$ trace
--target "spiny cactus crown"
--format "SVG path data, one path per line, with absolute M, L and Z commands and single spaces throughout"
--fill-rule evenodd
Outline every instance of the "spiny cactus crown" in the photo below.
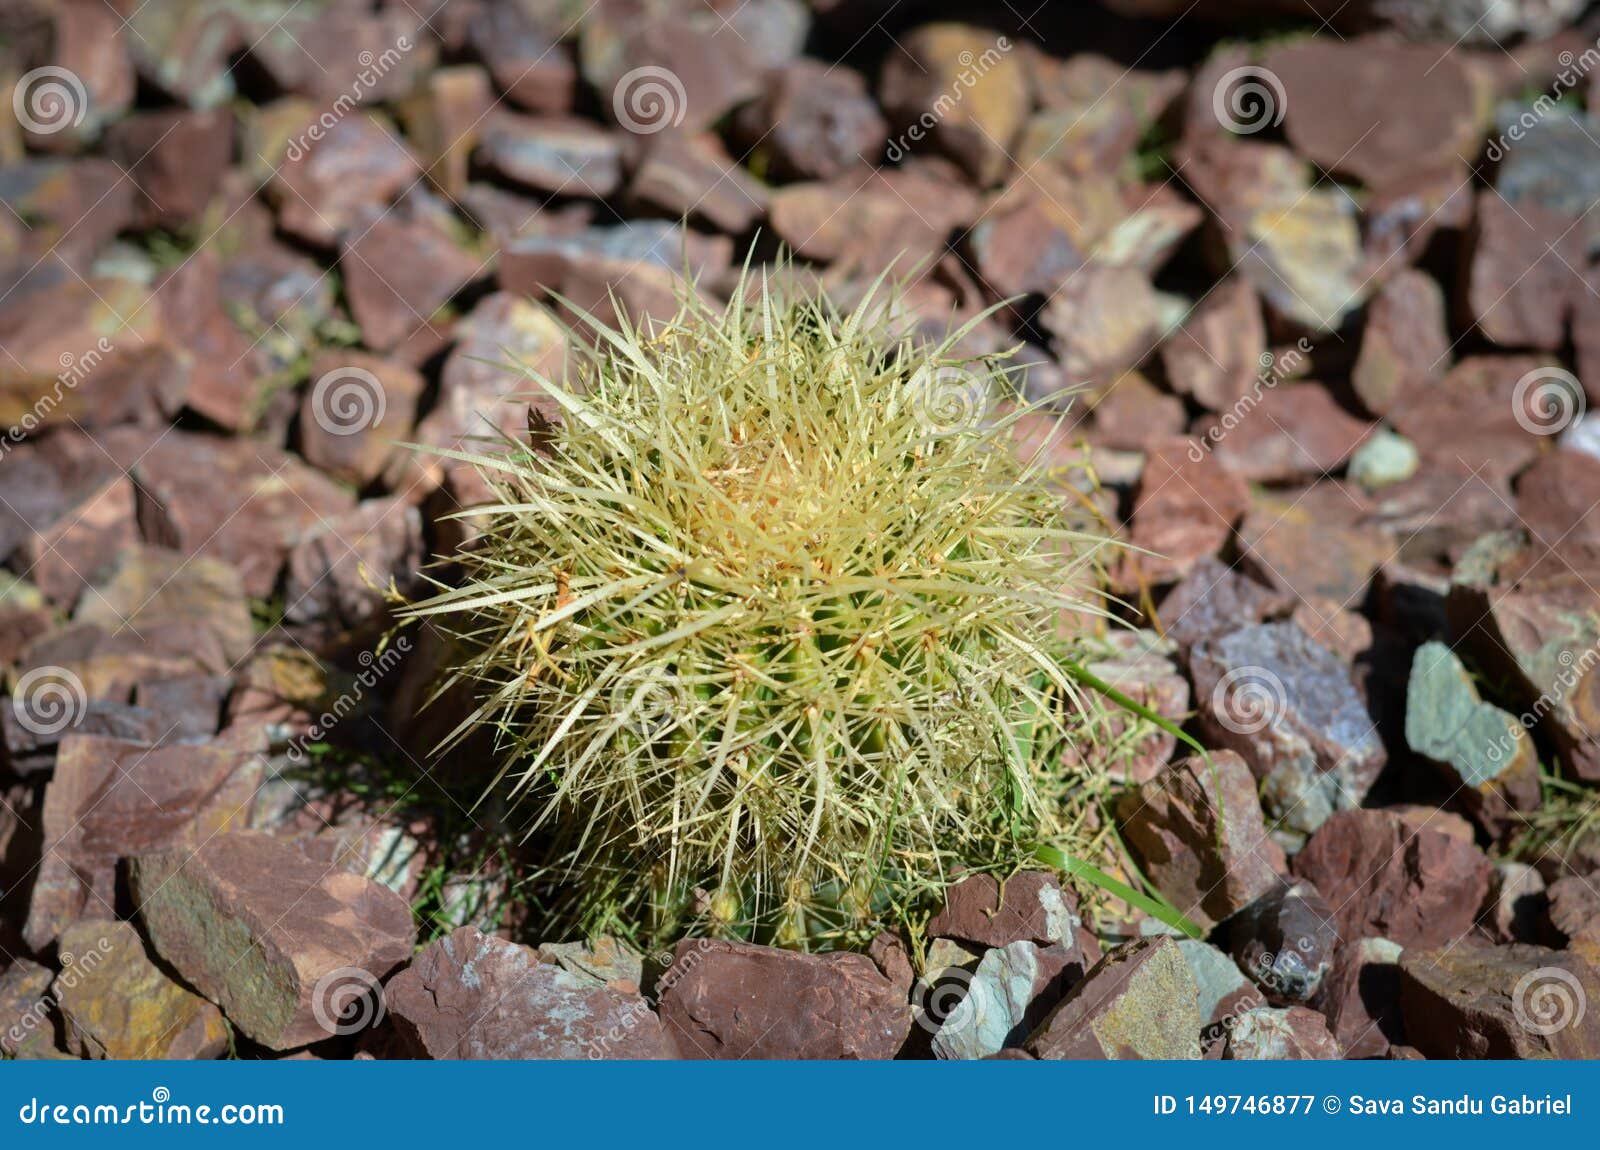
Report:
M 794 942 L 841 928 L 865 929 L 963 865 L 1005 865 L 1025 843 L 1071 836 L 1071 783 L 1059 768 L 1061 742 L 1080 733 L 1086 708 L 1060 667 L 1063 623 L 1101 539 L 1074 529 L 1035 466 L 1020 462 L 1011 442 L 1018 408 L 990 408 L 1004 374 L 954 353 L 961 331 L 934 347 L 885 340 L 883 316 L 895 308 L 880 286 L 845 316 L 820 296 L 782 303 L 763 285 L 743 284 L 722 314 L 694 298 L 665 326 L 597 328 L 598 348 L 580 354 L 573 384 L 539 378 L 563 416 L 548 446 L 471 456 L 492 484 L 496 502 L 474 511 L 484 534 L 463 559 L 468 578 L 414 609 L 455 633 L 465 653 L 452 681 L 475 681 L 482 703 L 456 734 L 490 725 L 503 755 L 502 789 L 531 803 L 531 824 L 570 886 L 583 926 L 658 935 L 697 915 L 701 926 Z

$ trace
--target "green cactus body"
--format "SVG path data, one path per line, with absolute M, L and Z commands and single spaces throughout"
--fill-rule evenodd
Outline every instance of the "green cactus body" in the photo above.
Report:
M 472 457 L 493 486 L 497 502 L 474 511 L 488 526 L 463 563 L 467 579 L 411 610 L 455 632 L 465 653 L 455 674 L 478 684 L 482 704 L 458 735 L 485 724 L 496 732 L 510 792 L 521 799 L 582 924 L 657 938 L 694 926 L 794 943 L 871 930 L 948 881 L 955 867 L 1014 865 L 1027 843 L 1073 843 L 1083 781 L 1061 770 L 1062 741 L 1082 737 L 1086 703 L 1060 668 L 1074 653 L 1057 628 L 1063 612 L 1080 611 L 1099 537 L 1068 521 L 1065 503 L 1011 447 L 1016 408 L 996 408 L 1004 383 L 991 365 L 958 360 L 953 346 L 886 345 L 867 319 L 883 301 L 872 295 L 847 316 L 817 297 L 787 304 L 746 284 L 723 313 L 691 301 L 671 324 L 649 331 L 604 329 L 571 383 L 537 380 L 563 408 L 562 426 L 539 454 L 515 443 Z

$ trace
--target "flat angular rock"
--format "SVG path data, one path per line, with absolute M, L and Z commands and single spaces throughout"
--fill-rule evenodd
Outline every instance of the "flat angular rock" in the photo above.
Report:
M 72 956 L 54 982 L 53 993 L 64 1020 L 69 1048 L 93 1059 L 210 1059 L 220 1057 L 228 1048 L 228 1032 L 219 1009 L 169 978 L 150 958 L 134 926 L 126 922 L 79 923 L 63 931 L 58 943 L 61 954 Z
M 385 986 L 384 997 L 403 1046 L 411 1056 L 438 1059 L 659 1059 L 676 1057 L 671 1044 L 650 1005 L 636 993 L 623 993 L 541 960 L 533 949 L 483 934 L 468 925 L 431 944 Z
M 1542 801 L 1537 752 L 1518 718 L 1482 700 L 1470 674 L 1449 646 L 1431 641 L 1418 650 L 1412 662 L 1406 702 L 1406 740 L 1412 750 L 1444 766 L 1455 794 L 1492 836 L 1522 825 L 1517 812 L 1536 810 Z
M 578 69 L 569 52 L 557 43 L 562 29 L 542 26 L 525 6 L 489 3 L 470 13 L 466 34 L 467 43 L 487 67 L 496 87 L 517 107 L 540 113 L 564 113 L 571 109 L 577 97 Z
M 617 193 L 623 184 L 623 136 L 585 120 L 562 118 L 532 118 L 498 112 L 486 123 L 478 152 L 483 161 L 501 176 L 543 193 L 603 199 Z
M 1235 568 L 1210 555 L 1197 561 L 1186 575 L 1160 603 L 1160 620 L 1164 633 L 1177 644 L 1180 654 L 1186 658 L 1192 648 L 1205 640 L 1278 615 L 1288 609 L 1290 600 L 1282 594 L 1271 590 Z
M 1559 390 L 1564 382 L 1554 360 L 1544 356 L 1518 355 L 1514 356 L 1470 356 L 1459 361 L 1437 384 L 1405 397 L 1386 414 L 1394 427 L 1417 445 L 1425 463 L 1470 468 L 1490 478 L 1510 478 L 1540 454 L 1539 430 L 1560 422 Z M 1542 399 L 1557 401 L 1558 405 L 1541 413 Z
M 1504 347 L 1555 350 L 1561 348 L 1577 294 L 1585 290 L 1580 273 L 1572 269 L 1584 267 L 1584 237 L 1573 216 L 1526 203 L 1514 207 L 1490 190 L 1479 194 L 1466 290 L 1468 312 L 1486 338 Z
M 1252 492 L 1249 511 L 1238 527 L 1242 567 L 1274 589 L 1306 599 L 1330 600 L 1341 605 L 1356 605 L 1368 589 L 1376 572 L 1399 551 L 1400 542 L 1374 522 L 1373 507 L 1365 494 L 1347 484 L 1323 481 L 1306 488 Z
M 1084 975 L 1083 958 L 1073 949 L 1058 945 L 1042 948 L 1024 939 L 987 951 L 970 976 L 963 999 L 944 1016 L 931 1043 L 936 1056 L 943 1059 L 980 1059 L 1021 1045 L 1073 983 Z
M 1255 291 L 1243 277 L 1233 277 L 1212 290 L 1178 330 L 1162 344 L 1161 357 L 1169 379 L 1177 392 L 1190 396 L 1205 409 L 1222 413 L 1257 391 L 1260 380 L 1271 367 L 1264 321 Z
M 1400 1008 L 1400 986 L 1399 961 L 1403 948 L 1386 938 L 1368 937 L 1345 941 L 1338 949 L 1331 974 L 1325 980 L 1315 1003 L 1328 1019 L 1328 1026 L 1346 1058 L 1382 1058 L 1393 1045 L 1401 1044 L 1405 1038 Z
M 468 63 L 440 68 L 428 74 L 421 88 L 400 104 L 399 111 L 410 142 L 426 172 L 429 182 L 443 195 L 459 202 L 469 184 L 469 161 L 496 98 L 489 76 L 483 68 Z M 492 6 L 491 12 L 512 12 L 517 10 L 506 6 Z
M 75 623 L 95 625 L 113 637 L 122 632 L 147 641 L 157 632 L 186 630 L 205 633 L 228 666 L 243 658 L 255 643 L 255 632 L 243 583 L 235 568 L 219 560 L 185 555 L 163 547 L 140 545 L 124 549 L 78 606 L 73 616 Z
M 1182 724 L 1191 712 L 1189 683 L 1172 658 L 1171 645 L 1156 640 L 1148 631 L 1107 636 L 1109 652 L 1094 651 L 1087 665 L 1089 672 L 1173 724 Z M 1065 748 L 1062 765 L 1071 768 L 1086 760 L 1115 781 L 1139 785 L 1151 780 L 1166 767 L 1176 746 L 1176 737 L 1156 724 L 1115 707 L 1101 714 L 1087 713 L 1096 746 Z
M 1600 234 L 1586 212 L 1600 194 L 1600 168 L 1589 161 L 1597 121 L 1593 114 L 1545 114 L 1536 103 L 1532 108 L 1509 103 L 1498 109 L 1496 128 L 1500 134 L 1488 151 L 1500 154 L 1494 181 L 1497 193 L 1518 209 L 1525 204 L 1579 220 L 1576 232 L 1582 235 L 1589 254 L 1593 255 Z M 1532 112 L 1532 127 L 1525 126 L 1525 116 Z M 1516 139 L 1507 138 L 1515 130 Z M 1586 40 L 1582 48 L 1592 47 Z
M 944 908 L 930 919 L 924 933 L 928 938 L 948 938 L 978 947 L 1001 948 L 1015 941 L 1028 941 L 1043 947 L 1059 944 L 1073 945 L 1078 921 L 1075 896 L 1063 890 L 1053 873 L 1041 871 L 1020 871 L 1001 882 L 987 872 L 963 879 L 946 892 Z
M 1208 763 L 1192 756 L 1138 789 L 1125 794 L 1117 807 L 1124 838 L 1140 860 L 1142 871 L 1168 901 L 1204 927 L 1219 922 L 1272 889 L 1287 866 L 1281 848 L 1268 837 L 1251 772 L 1239 755 L 1224 751 L 1215 753 Z
M 1384 810 L 1349 810 L 1334 815 L 1315 833 L 1294 861 L 1294 873 L 1315 884 L 1335 909 L 1341 933 L 1346 938 L 1381 936 L 1409 949 L 1444 945 L 1471 931 L 1488 890 L 1491 866 L 1477 847 L 1426 826 L 1412 828 L 1400 815 Z
M 1199 1059 L 1201 1022 L 1197 984 L 1176 942 L 1167 936 L 1156 936 L 1131 942 L 1108 953 L 1066 996 L 1022 1047 L 1034 1057 L 1044 1059 Z
M 207 111 L 171 110 L 141 112 L 119 121 L 108 134 L 106 149 L 133 176 L 141 194 L 141 216 L 148 224 L 174 230 L 196 220 L 206 209 L 231 160 L 234 140 L 234 124 L 231 112 L 224 108 Z
M 177 100 L 200 109 L 218 106 L 231 98 L 235 90 L 229 56 L 245 45 L 246 23 L 235 11 L 222 9 L 204 0 L 176 0 L 130 12 L 125 41 L 141 78 Z
M 1600 1051 L 1600 1022 L 1592 1005 L 1600 994 L 1600 974 L 1575 954 L 1526 945 L 1483 947 L 1467 944 L 1434 950 L 1408 949 L 1401 959 L 1401 999 L 1407 1041 L 1429 1058 L 1521 1059 L 1534 1058 L 1591 1059 Z
M 892 1059 L 907 1038 L 912 1019 L 903 994 L 863 955 L 840 953 L 809 955 L 735 942 L 688 940 L 679 943 L 662 979 L 658 1010 L 664 1027 L 683 1057 L 693 1059 Z
M 776 174 L 790 180 L 827 180 L 860 163 L 873 163 L 882 151 L 889 127 L 859 73 L 849 68 L 830 67 L 817 60 L 802 58 L 786 66 L 768 80 L 767 92 L 740 113 L 737 122 L 746 146 L 769 150 Z
M 389 604 L 386 597 L 391 588 L 402 595 L 415 590 L 419 572 L 429 558 L 424 545 L 422 515 L 414 505 L 393 497 L 366 501 L 304 538 L 290 554 L 285 592 L 285 621 L 294 624 L 324 624 L 336 630 L 354 629 L 382 617 Z
M 1231 431 L 1215 420 L 1202 419 L 1196 426 L 1198 437 L 1212 442 L 1211 454 L 1221 464 L 1251 482 L 1280 483 L 1313 478 L 1340 469 L 1372 431 L 1372 425 L 1347 413 L 1321 384 L 1301 381 L 1264 389 L 1248 414 L 1237 420 Z
M 1239 752 L 1262 786 L 1262 802 L 1268 812 L 1295 829 L 1313 831 L 1336 811 L 1358 806 L 1387 760 L 1383 745 L 1341 661 L 1309 638 L 1296 623 L 1257 624 L 1204 642 L 1193 650 L 1190 664 L 1205 729 L 1220 745 Z
M 115 918 L 117 860 L 145 852 L 174 849 L 183 853 L 228 825 L 242 823 L 254 785 L 242 790 L 235 783 L 246 778 L 247 757 L 222 746 L 182 745 L 159 747 L 104 736 L 72 734 L 62 739 L 43 809 L 44 853 L 34 882 L 24 939 L 37 951 L 46 947 L 75 921 L 108 921 Z
M 1178 945 L 1198 985 L 1203 1047 L 1209 1056 L 1217 1050 L 1241 1012 L 1266 1003 L 1263 996 L 1246 977 L 1232 957 L 1209 942 L 1195 939 L 1178 939 Z
M 1450 364 L 1451 349 L 1443 291 L 1434 279 L 1422 272 L 1404 268 L 1377 292 L 1369 306 L 1359 352 L 1351 377 L 1352 387 L 1366 409 L 1374 415 L 1384 415 L 1404 400 L 1417 395 L 1443 377 Z
M 293 236 L 320 248 L 331 248 L 365 210 L 384 207 L 420 175 L 420 163 L 395 132 L 371 115 L 360 111 L 337 119 L 332 125 L 322 129 L 315 106 L 292 98 L 261 110 L 261 117 L 270 117 L 259 133 L 263 138 L 257 153 L 273 166 L 268 192 L 276 204 L 280 226 Z
M 186 553 L 219 559 L 237 568 L 247 594 L 265 598 L 272 593 L 289 551 L 306 533 L 354 505 L 354 497 L 326 477 L 284 452 L 252 442 L 172 431 L 139 460 L 135 473 L 141 499 L 139 517 L 147 538 L 154 537 Z
M 469 252 L 449 234 L 444 225 L 425 212 L 382 211 L 359 215 L 341 244 L 339 263 L 350 308 L 367 347 L 386 352 L 400 344 L 409 334 L 426 325 L 434 314 L 471 280 L 488 277 L 487 263 Z
M 672 218 L 693 218 L 730 235 L 744 233 L 765 216 L 768 190 L 728 154 L 719 137 L 710 132 L 688 136 L 667 132 L 644 143 L 626 190 L 631 201 Z
M 250 55 L 282 90 L 336 106 L 356 91 L 363 102 L 383 103 L 406 95 L 437 60 L 431 33 L 415 10 L 405 7 L 366 12 L 355 6 L 328 5 L 322 10 L 297 5 L 266 16 L 249 31 Z
M 1241 968 L 1272 1001 L 1294 1003 L 1313 1000 L 1330 971 L 1340 939 L 1334 912 L 1312 883 L 1281 880 L 1272 889 L 1229 920 L 1225 927 L 1229 950 Z
M 50 1007 L 50 993 L 54 975 L 50 969 L 25 958 L 19 958 L 0 973 L 0 1055 L 16 1059 L 45 1056 L 46 1051 L 53 1050 L 55 1038 L 55 1019 Z
M 320 352 L 310 361 L 310 383 L 299 413 L 300 447 L 307 461 L 332 477 L 357 488 L 365 488 L 385 472 L 397 450 L 397 444 L 410 438 L 418 405 L 427 383 L 421 374 L 394 360 L 349 349 L 327 349 Z
M 1600 940 L 1600 895 L 1596 894 L 1592 882 L 1583 876 L 1568 875 L 1551 884 L 1547 893 L 1547 912 L 1550 924 L 1566 941 L 1569 947 L 1575 944 L 1592 954 Z
M 1134 504 L 1131 541 L 1154 554 L 1129 557 L 1156 583 L 1185 575 L 1200 561 L 1216 554 L 1228 539 L 1235 524 L 1248 507 L 1249 494 L 1243 480 L 1204 453 L 1193 441 L 1175 438 L 1151 444 Z
M 249 1037 L 276 1050 L 287 1050 L 350 1031 L 353 989 L 375 993 L 380 980 L 411 954 L 415 931 L 409 906 L 389 889 L 347 871 L 329 870 L 276 838 L 253 831 L 217 834 L 195 850 L 140 855 L 130 866 L 131 886 L 142 922 L 157 954 L 195 988 L 220 1005 L 231 1022 Z M 372 1023 L 371 1008 L 356 1012 Z
M 1110 383 L 1121 371 L 1137 365 L 1157 345 L 1168 324 L 1169 316 L 1165 303 L 1144 272 L 1135 267 L 1088 264 L 1069 276 L 1051 295 L 1038 320 L 1052 334 L 1057 353 L 1068 375 L 1100 388 Z
M 1337 1060 L 1342 1057 L 1339 1045 L 1329 1032 L 1324 1016 L 1306 1007 L 1292 1006 L 1287 1008 L 1261 1007 L 1245 1011 L 1237 1017 L 1228 1037 L 1224 1058 L 1231 1060 Z

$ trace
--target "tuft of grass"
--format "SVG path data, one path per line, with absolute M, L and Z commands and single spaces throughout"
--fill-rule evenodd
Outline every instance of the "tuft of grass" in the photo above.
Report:
M 1102 703 L 1081 677 L 1081 617 L 1092 614 L 1104 535 L 1042 480 L 1044 463 L 1017 459 L 1013 424 L 1031 410 L 1010 393 L 1003 367 L 957 353 L 965 328 L 931 347 L 887 335 L 883 280 L 846 315 L 820 295 L 784 300 L 762 283 L 743 282 L 721 312 L 691 295 L 670 323 L 600 325 L 570 384 L 533 377 L 562 410 L 561 424 L 536 447 L 506 440 L 495 451 L 444 453 L 477 465 L 494 492 L 493 502 L 470 510 L 484 533 L 458 560 L 465 578 L 406 611 L 453 634 L 461 657 L 438 693 L 469 683 L 480 702 L 445 743 L 489 729 L 499 755 L 498 795 L 521 802 L 549 884 L 538 906 L 555 924 L 656 942 L 692 928 L 795 945 L 829 945 L 911 917 L 963 868 L 1016 869 L 1048 847 L 1053 865 L 1095 851 L 1093 767 L 1064 768 L 1062 748 L 1086 740 Z

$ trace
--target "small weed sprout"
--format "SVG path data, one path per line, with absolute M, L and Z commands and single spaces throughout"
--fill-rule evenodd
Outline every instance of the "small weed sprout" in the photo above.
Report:
M 1070 674 L 1105 537 L 1071 518 L 1071 506 L 1012 445 L 1021 404 L 1004 404 L 1005 372 L 954 352 L 964 330 L 931 347 L 886 338 L 882 282 L 847 315 L 819 296 L 784 302 L 763 284 L 742 283 L 724 312 L 692 298 L 666 325 L 595 327 L 597 348 L 583 353 L 572 383 L 537 379 L 563 412 L 547 442 L 458 455 L 487 476 L 495 500 L 470 512 L 484 533 L 460 559 L 466 578 L 408 611 L 450 631 L 462 654 L 441 692 L 467 680 L 481 702 L 452 738 L 491 728 L 502 764 L 497 788 L 529 812 L 529 831 L 566 893 L 547 908 L 565 925 L 656 941 L 692 928 L 795 945 L 825 945 L 907 915 L 966 867 L 1014 868 L 1043 846 L 1069 855 L 1102 839 L 1088 828 L 1093 768 L 1063 768 L 1062 746 L 1083 738 L 1098 702 Z

